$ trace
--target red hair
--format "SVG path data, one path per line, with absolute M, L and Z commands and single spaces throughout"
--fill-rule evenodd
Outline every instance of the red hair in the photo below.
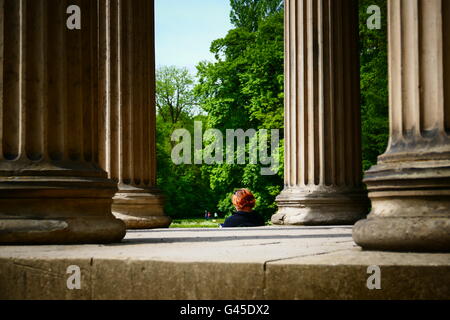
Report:
M 250 190 L 244 188 L 244 189 L 237 190 L 233 195 L 232 197 L 232 201 L 233 205 L 238 209 L 236 210 L 245 209 L 252 209 L 255 205 L 256 201 L 254 196 L 250 191 Z

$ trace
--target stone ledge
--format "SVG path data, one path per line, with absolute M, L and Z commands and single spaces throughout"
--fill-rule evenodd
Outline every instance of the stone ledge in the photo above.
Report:
M 275 227 L 223 229 L 162 229 L 142 231 L 129 231 L 122 244 L 106 245 L 39 246 L 0 246 L 0 299 L 330 299 L 450 299 L 450 254 L 422 254 L 361 251 L 353 242 L 351 236 L 351 226 L 330 226 L 326 227 Z M 66 272 L 68 265 L 78 265 L 81 269 L 81 290 L 67 290 L 66 281 L 69 276 Z M 381 290 L 369 290 L 366 286 L 368 265 L 378 265 L 381 269 Z

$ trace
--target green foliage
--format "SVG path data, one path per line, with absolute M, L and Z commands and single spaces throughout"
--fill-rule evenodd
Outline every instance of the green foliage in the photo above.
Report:
M 360 0 L 360 28 L 361 66 L 360 70 L 361 76 L 361 100 L 362 134 L 363 169 L 366 170 L 376 163 L 377 157 L 385 151 L 389 135 L 388 128 L 388 92 L 387 47 L 387 0 Z M 381 10 L 382 19 L 381 30 L 371 30 L 367 28 L 366 22 L 369 16 L 366 9 L 371 5 L 378 5 Z
M 193 121 L 206 121 L 204 115 L 194 115 L 198 112 L 192 89 L 194 81 L 193 77 L 185 68 L 169 67 L 163 67 L 157 70 L 157 88 L 156 92 L 157 100 L 157 162 L 158 166 L 157 173 L 157 184 L 166 197 L 165 206 L 165 212 L 171 217 L 190 217 L 201 216 L 204 210 L 214 210 L 216 199 L 209 186 L 209 178 L 203 175 L 200 166 L 186 164 L 176 165 L 171 161 L 171 153 L 174 143 L 171 139 L 171 135 L 174 130 L 180 128 L 186 128 L 193 136 Z
M 173 144 L 170 139 L 173 130 L 179 128 L 185 128 L 193 135 L 193 121 L 206 121 L 205 116 L 199 115 L 180 123 L 175 126 L 167 122 L 159 115 L 157 115 L 157 161 L 158 165 L 157 180 L 158 185 L 165 195 L 165 211 L 169 216 L 181 218 L 190 217 L 199 217 L 203 216 L 205 209 L 214 212 L 218 198 L 210 187 L 209 177 L 205 175 L 200 165 L 184 164 L 177 165 L 172 162 L 171 155 Z
M 283 11 L 276 12 L 260 21 L 255 31 L 244 26 L 230 30 L 226 37 L 214 41 L 211 46 L 211 51 L 216 57 L 216 63 L 203 62 L 198 65 L 198 85 L 194 88 L 201 107 L 208 113 L 207 126 L 219 129 L 224 133 L 226 129 L 281 129 L 281 136 L 283 126 L 284 38 Z M 275 212 L 276 208 L 274 201 L 275 197 L 282 189 L 283 182 L 282 165 L 277 175 L 269 176 L 264 176 L 260 174 L 261 165 L 250 164 L 240 165 L 223 164 L 221 165 L 203 166 L 202 170 L 210 177 L 210 186 L 212 191 L 220 196 L 217 206 L 220 211 L 228 214 L 234 210 L 230 200 L 232 192 L 235 188 L 247 187 L 254 193 L 257 200 L 256 210 L 267 218 Z M 247 1 L 235 1 L 234 4 L 243 3 Z
M 230 4 L 232 9 L 230 15 L 231 22 L 238 28 L 244 28 L 252 32 L 256 31 L 258 29 L 259 23 L 267 17 L 273 14 L 282 10 L 284 6 L 284 0 L 230 0 Z
M 195 98 L 192 92 L 192 87 L 195 81 L 186 68 L 178 68 L 174 66 L 164 66 L 156 70 L 156 106 L 159 114 L 166 122 L 170 122 L 174 125 L 183 119 L 190 118 L 194 112 L 196 103 Z

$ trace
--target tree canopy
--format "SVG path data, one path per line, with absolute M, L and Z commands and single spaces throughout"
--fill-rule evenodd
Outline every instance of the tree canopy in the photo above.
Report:
M 156 106 L 159 114 L 164 120 L 175 124 L 181 120 L 182 115 L 191 115 L 196 104 L 192 89 L 194 82 L 193 76 L 189 74 L 187 68 L 178 68 L 174 66 L 164 66 L 157 69 L 156 74 Z
M 230 14 L 230 18 L 233 25 L 239 28 L 244 28 L 252 32 L 257 31 L 259 23 L 267 17 L 273 14 L 282 10 L 284 6 L 284 0 L 230 0 L 230 4 L 232 9 Z

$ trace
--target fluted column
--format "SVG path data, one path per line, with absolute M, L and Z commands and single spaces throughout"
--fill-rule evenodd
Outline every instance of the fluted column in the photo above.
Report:
M 372 211 L 366 220 L 359 221 L 354 227 L 353 236 L 356 243 L 367 249 L 422 251 L 450 251 L 450 52 L 450 2 L 446 0 L 390 0 L 388 4 L 389 46 L 390 128 L 390 141 L 386 152 L 378 158 L 378 163 L 366 172 L 364 182 L 367 184 L 372 205 Z
M 285 178 L 285 188 L 277 198 L 278 212 L 271 218 L 274 224 L 299 224 L 310 225 L 354 223 L 367 213 L 368 200 L 361 183 L 361 143 L 359 97 L 358 1 L 338 0 L 285 0 Z
M 114 215 L 126 222 L 127 228 L 151 228 L 166 227 L 170 225 L 171 219 L 163 214 L 163 196 L 156 186 L 156 139 L 154 35 L 154 0 L 102 0 L 105 9 L 102 13 L 105 23 L 101 28 L 101 36 L 103 61 L 101 90 L 103 94 L 104 111 L 102 124 L 104 141 L 101 154 L 103 168 L 108 172 L 110 178 L 118 183 L 119 190 L 114 197 L 113 210 Z
M 111 214 L 111 199 L 117 189 L 115 183 L 107 178 L 107 174 L 98 166 L 98 51 L 97 30 L 98 14 L 97 1 L 85 0 L 0 0 L 0 225 L 0 243 L 75 243 L 120 241 L 125 234 L 125 225 Z M 69 5 L 78 5 L 82 12 L 82 30 L 69 30 L 66 26 L 66 10 Z

